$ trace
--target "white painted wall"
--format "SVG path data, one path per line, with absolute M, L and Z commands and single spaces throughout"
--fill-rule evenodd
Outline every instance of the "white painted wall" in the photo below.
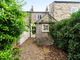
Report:
M 19 44 L 21 45 L 22 44 L 28 39 L 30 35 L 29 36 L 29 32 L 24 31 L 20 36 Z

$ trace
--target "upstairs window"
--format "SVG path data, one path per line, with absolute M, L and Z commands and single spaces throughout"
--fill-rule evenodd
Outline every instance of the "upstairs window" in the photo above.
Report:
M 77 7 L 71 7 L 70 12 L 72 13 L 78 11 L 80 9 Z
M 38 16 L 38 21 L 39 19 L 39 14 Z
M 39 18 L 41 19 L 42 18 L 41 14 Z
M 38 20 L 42 18 L 41 14 L 40 16 L 39 14 L 37 17 Z

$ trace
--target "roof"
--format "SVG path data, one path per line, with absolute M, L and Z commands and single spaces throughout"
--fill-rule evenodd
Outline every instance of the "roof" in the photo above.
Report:
M 36 11 L 30 12 L 32 11 L 27 11 L 25 12 L 34 13 L 48 13 L 50 12 L 40 11 Z
M 36 23 L 41 24 L 45 24 L 46 23 L 47 24 L 56 22 L 56 19 L 53 17 L 48 13 L 49 14 L 45 14 L 40 20 L 36 21 Z
M 54 3 L 80 3 L 79 1 L 54 1 Z

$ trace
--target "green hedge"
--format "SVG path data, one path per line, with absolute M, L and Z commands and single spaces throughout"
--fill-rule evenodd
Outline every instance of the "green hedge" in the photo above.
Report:
M 11 48 L 12 44 L 14 41 L 18 41 L 19 36 L 25 29 L 25 25 L 24 18 L 25 14 L 23 13 L 21 9 L 21 5 L 20 4 L 15 1 L 17 0 L 0 0 L 0 52 L 3 52 L 1 53 L 0 53 L 0 60 L 12 60 L 8 58 L 7 53 L 8 55 L 12 53 L 9 51 Z M 6 59 L 1 59 L 3 57 L 4 58 L 4 55 Z M 11 53 L 8 53 L 9 52 Z
M 73 13 L 69 19 L 65 19 L 55 23 L 56 24 L 52 24 L 50 27 L 50 34 L 52 35 L 54 42 L 54 44 L 60 48 L 62 48 L 68 55 L 68 60 L 80 60 L 80 11 Z

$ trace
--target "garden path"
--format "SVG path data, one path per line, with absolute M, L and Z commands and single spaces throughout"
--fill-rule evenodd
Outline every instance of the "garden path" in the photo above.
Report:
M 28 38 L 30 39 L 26 40 L 27 41 L 20 46 L 21 50 L 20 55 L 20 60 L 68 60 L 66 58 L 66 54 L 62 51 L 61 51 L 54 47 L 48 46 L 38 46 L 33 42 L 34 40 L 34 38 Z

